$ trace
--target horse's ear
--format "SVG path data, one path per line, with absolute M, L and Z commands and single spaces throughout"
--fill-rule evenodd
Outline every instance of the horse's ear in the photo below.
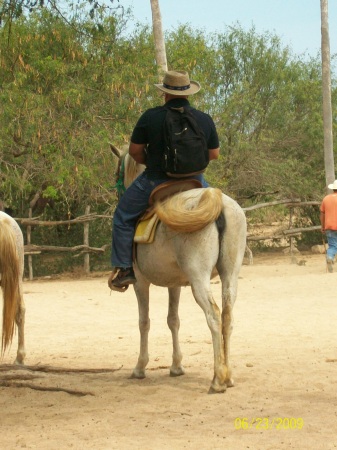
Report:
M 113 154 L 119 159 L 121 158 L 121 153 L 119 149 L 111 143 L 109 143 L 110 148 Z

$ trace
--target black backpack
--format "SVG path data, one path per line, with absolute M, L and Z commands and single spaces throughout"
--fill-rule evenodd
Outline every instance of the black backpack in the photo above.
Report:
M 203 172 L 206 168 L 209 162 L 209 154 L 206 139 L 204 134 L 191 112 L 187 109 L 182 107 L 180 108 L 167 108 L 167 112 L 163 127 L 165 146 L 162 162 L 162 168 L 169 176 L 176 177 L 184 177 Z

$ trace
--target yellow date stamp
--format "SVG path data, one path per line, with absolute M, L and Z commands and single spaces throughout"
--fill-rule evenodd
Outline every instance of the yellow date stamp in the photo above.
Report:
M 263 430 L 300 430 L 304 427 L 304 422 L 303 418 L 287 417 L 276 417 L 272 418 L 264 417 L 247 418 L 243 417 L 237 417 L 234 421 L 234 426 L 236 430 L 246 430 L 250 429 Z

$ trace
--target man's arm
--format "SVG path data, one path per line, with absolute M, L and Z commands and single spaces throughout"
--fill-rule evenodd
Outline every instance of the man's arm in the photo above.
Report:
M 212 160 L 218 159 L 220 151 L 220 148 L 219 147 L 214 149 L 209 149 L 209 158 L 210 162 Z
M 132 158 L 138 163 L 141 164 L 145 164 L 146 160 L 146 154 L 145 150 L 146 148 L 146 144 L 136 144 L 132 142 L 131 141 L 129 148 L 129 153 Z

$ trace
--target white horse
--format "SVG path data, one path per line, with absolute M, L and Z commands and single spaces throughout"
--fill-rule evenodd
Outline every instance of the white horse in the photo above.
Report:
M 148 335 L 150 327 L 149 310 L 149 284 L 168 287 L 169 299 L 167 322 L 172 334 L 173 346 L 173 357 L 170 372 L 171 376 L 183 375 L 182 356 L 179 343 L 178 334 L 180 324 L 178 310 L 181 286 L 190 285 L 195 299 L 204 312 L 212 336 L 214 355 L 214 374 L 209 393 L 225 392 L 227 386 L 233 386 L 233 382 L 229 360 L 229 347 L 232 328 L 232 310 L 236 298 L 238 278 L 244 255 L 246 242 L 246 220 L 244 212 L 234 200 L 223 194 L 219 189 L 201 188 L 178 193 L 163 203 L 159 201 L 156 211 L 160 219 L 153 244 L 138 244 L 134 266 L 137 282 L 133 285 L 137 297 L 139 310 L 140 352 L 137 364 L 131 377 L 140 379 L 145 377 L 145 369 L 149 361 L 148 348 Z M 221 313 L 212 295 L 211 280 L 217 273 L 220 277 L 222 285 L 222 311 Z M 125 174 L 136 164 L 129 156 L 125 162 Z M 219 228 L 216 218 L 220 215 L 224 220 L 224 229 Z M 112 273 L 109 280 L 109 287 L 112 277 Z
M 24 329 L 25 309 L 22 290 L 22 284 L 24 265 L 24 247 L 23 236 L 20 228 L 16 221 L 10 216 L 0 210 L 0 263 L 1 285 L 3 296 L 3 310 L 2 341 L 1 350 L 2 356 L 13 340 L 15 322 L 18 329 L 18 345 L 17 356 L 15 362 L 17 364 L 23 364 L 25 356 L 24 341 Z

